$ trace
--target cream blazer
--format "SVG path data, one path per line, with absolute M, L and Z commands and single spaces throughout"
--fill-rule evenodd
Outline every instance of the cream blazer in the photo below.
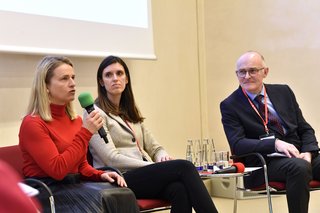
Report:
M 164 149 L 155 139 L 152 134 L 148 130 L 143 123 L 128 123 L 129 127 L 124 120 L 118 116 L 111 114 L 107 115 L 104 111 L 95 105 L 94 107 L 99 111 L 104 120 L 104 127 L 107 133 L 108 143 L 105 143 L 98 133 L 95 133 L 92 137 L 89 143 L 89 148 L 93 158 L 93 166 L 97 168 L 108 165 L 116 168 L 123 172 L 157 162 L 162 157 L 169 154 Z M 84 112 L 83 119 L 86 119 L 87 112 Z M 143 160 L 144 157 L 147 161 Z

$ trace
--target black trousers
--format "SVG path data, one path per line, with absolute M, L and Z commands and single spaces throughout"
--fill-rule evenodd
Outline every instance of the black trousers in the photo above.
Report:
M 313 159 L 311 164 L 306 161 L 302 159 L 296 158 L 268 158 L 267 162 L 268 174 L 269 181 L 274 181 L 285 182 L 286 186 L 286 195 L 287 199 L 288 209 L 290 213 L 308 213 L 309 198 L 310 196 L 309 187 L 309 183 L 311 179 L 320 180 L 320 156 Z M 257 185 L 264 183 L 264 180 L 262 180 L 263 175 L 261 171 L 259 175 L 255 174 L 256 178 L 249 180 L 252 182 L 256 181 Z
M 198 213 L 215 213 L 217 210 L 205 186 L 193 164 L 185 160 L 173 160 L 153 164 L 129 171 L 123 174 L 127 183 L 129 188 L 134 192 L 137 198 L 155 198 L 166 199 L 170 201 L 172 205 L 171 209 L 171 213 L 191 213 L 193 208 Z

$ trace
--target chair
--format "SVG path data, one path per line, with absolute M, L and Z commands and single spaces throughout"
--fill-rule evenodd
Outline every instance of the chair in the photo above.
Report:
M 141 213 L 146 213 L 160 211 L 166 210 L 171 208 L 171 205 L 169 201 L 158 199 L 137 199 L 137 202 Z
M 257 187 L 248 189 L 249 188 L 239 187 L 238 184 L 238 176 L 236 179 L 236 184 L 234 202 L 234 212 L 238 211 L 237 210 L 237 196 L 236 196 L 238 191 L 244 191 L 248 192 L 259 193 L 259 194 L 264 193 L 267 195 L 269 211 L 271 213 L 273 212 L 272 205 L 271 194 L 285 194 L 285 183 L 283 182 L 269 182 L 267 174 L 267 166 L 264 157 L 259 153 L 247 153 L 249 154 L 239 155 L 240 156 L 232 155 L 230 158 L 234 160 L 234 162 L 242 162 L 244 158 L 250 156 L 254 156 L 258 158 L 260 160 L 263 171 L 264 176 L 265 184 L 262 185 Z M 314 180 L 313 180 L 309 183 L 310 187 L 310 191 L 320 189 L 320 181 Z
M 14 145 L 12 146 L 0 147 L 0 159 L 1 159 L 8 163 L 11 167 L 15 169 L 20 176 L 23 177 L 22 169 L 23 163 L 23 159 L 22 154 L 18 145 Z
M 21 177 L 23 177 L 22 169 L 23 163 L 23 159 L 22 154 L 18 145 L 14 145 L 12 146 L 0 147 L 0 159 L 4 161 L 12 167 L 20 176 Z M 37 185 L 44 189 L 48 194 L 48 198 L 50 202 L 51 212 L 54 213 L 55 211 L 55 207 L 53 195 L 50 189 L 46 184 L 41 181 L 31 178 L 27 178 L 23 180 L 26 184 L 30 184 Z
M 169 201 L 160 199 L 137 199 L 137 203 L 141 213 L 145 213 L 161 211 L 169 209 L 171 209 L 171 205 Z M 91 165 L 93 165 L 93 158 L 91 153 L 89 149 L 88 148 L 87 157 L 88 163 Z M 118 174 L 122 175 L 120 171 L 112 167 L 109 167 L 107 166 L 108 169 L 116 171 Z M 96 168 L 99 169 L 104 169 L 107 167 L 102 167 L 104 168 Z

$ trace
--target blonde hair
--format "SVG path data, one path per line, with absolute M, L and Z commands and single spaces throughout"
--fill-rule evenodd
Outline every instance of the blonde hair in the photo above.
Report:
M 39 63 L 36 68 L 35 77 L 31 89 L 31 93 L 29 103 L 27 110 L 27 114 L 34 115 L 38 115 L 45 121 L 52 121 L 52 116 L 50 108 L 50 102 L 49 95 L 47 91 L 47 84 L 49 84 L 51 79 L 54 75 L 53 71 L 58 67 L 63 64 L 67 64 L 73 67 L 71 60 L 66 57 L 58 56 L 45 56 Z M 77 115 L 71 102 L 66 105 L 66 111 L 69 116 L 71 120 L 76 119 Z

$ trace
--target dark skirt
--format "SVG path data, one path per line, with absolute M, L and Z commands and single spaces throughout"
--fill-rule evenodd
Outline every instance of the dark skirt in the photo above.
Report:
M 134 193 L 129 188 L 122 188 L 107 182 L 90 182 L 80 181 L 79 176 L 70 175 L 62 181 L 56 181 L 50 178 L 36 178 L 47 184 L 53 195 L 55 205 L 55 209 L 57 213 L 95 213 L 105 212 L 110 213 L 135 213 L 139 212 Z M 41 204 L 44 213 L 50 213 L 51 210 L 48 192 L 42 187 L 34 185 L 40 192 L 38 198 Z

